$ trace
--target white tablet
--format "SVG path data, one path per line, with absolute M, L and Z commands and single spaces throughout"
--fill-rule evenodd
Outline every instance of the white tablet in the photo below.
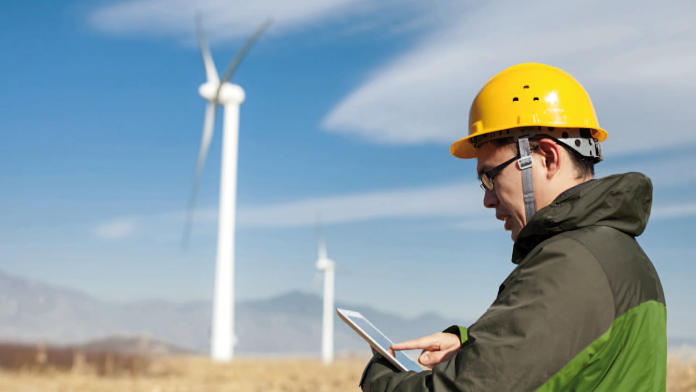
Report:
M 341 309 L 337 309 L 337 313 L 341 319 L 345 322 L 377 351 L 394 365 L 403 371 L 413 371 L 420 372 L 424 369 L 401 351 L 396 351 L 393 357 L 388 351 L 390 346 L 394 343 L 383 334 L 363 316 L 358 312 Z

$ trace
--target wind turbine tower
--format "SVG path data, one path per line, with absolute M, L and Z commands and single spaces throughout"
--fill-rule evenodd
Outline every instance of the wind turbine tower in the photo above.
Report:
M 189 240 L 198 185 L 214 130 L 215 114 L 218 106 L 223 105 L 222 163 L 221 161 L 218 237 L 212 322 L 211 327 L 211 357 L 217 361 L 229 361 L 233 356 L 233 347 L 236 343 L 234 332 L 234 268 L 236 197 L 238 151 L 239 114 L 240 106 L 245 98 L 244 90 L 239 86 L 228 82 L 248 50 L 270 24 L 270 21 L 264 22 L 242 47 L 230 64 L 222 78 L 219 78 L 204 34 L 200 15 L 197 15 L 197 33 L 206 73 L 206 82 L 200 86 L 199 93 L 207 102 L 200 147 L 187 212 L 182 245 L 186 248 Z
M 327 251 L 322 237 L 320 236 L 318 243 L 318 260 L 316 264 L 318 271 L 324 273 L 323 313 L 322 332 L 322 359 L 324 363 L 331 363 L 333 360 L 334 348 L 333 350 L 334 338 L 333 334 L 334 330 L 333 324 L 334 318 L 334 293 L 335 271 L 335 263 L 327 257 Z

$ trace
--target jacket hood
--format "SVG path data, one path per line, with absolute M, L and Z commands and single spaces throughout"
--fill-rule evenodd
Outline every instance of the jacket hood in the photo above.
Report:
M 539 243 L 557 234 L 589 226 L 608 226 L 635 237 L 643 232 L 647 224 L 651 209 L 652 199 L 652 182 L 643 173 L 629 173 L 609 176 L 581 184 L 578 189 L 568 195 L 561 195 L 549 205 L 537 211 L 530 221 L 520 232 L 513 248 L 512 261 L 517 264 Z

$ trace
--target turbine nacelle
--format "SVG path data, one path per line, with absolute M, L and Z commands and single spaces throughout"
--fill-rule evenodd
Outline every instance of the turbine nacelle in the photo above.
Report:
M 199 94 L 205 99 L 210 102 L 222 104 L 234 103 L 241 104 L 245 99 L 245 92 L 240 86 L 228 82 L 224 82 L 221 87 L 218 83 L 211 81 L 202 84 L 199 88 Z
M 322 258 L 317 261 L 316 266 L 318 270 L 323 271 L 330 270 L 334 270 L 335 268 L 335 264 L 333 261 L 326 258 Z

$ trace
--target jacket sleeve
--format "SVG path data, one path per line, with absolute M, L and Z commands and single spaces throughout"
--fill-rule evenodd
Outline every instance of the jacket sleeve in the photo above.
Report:
M 571 238 L 541 244 L 530 253 L 501 285 L 497 298 L 484 314 L 466 331 L 468 339 L 453 359 L 435 366 L 432 371 L 397 373 L 384 360 L 373 362 L 367 371 L 362 387 L 365 392 L 466 391 L 535 391 L 587 346 L 602 335 L 611 326 L 615 310 L 612 294 L 602 268 L 587 248 Z

